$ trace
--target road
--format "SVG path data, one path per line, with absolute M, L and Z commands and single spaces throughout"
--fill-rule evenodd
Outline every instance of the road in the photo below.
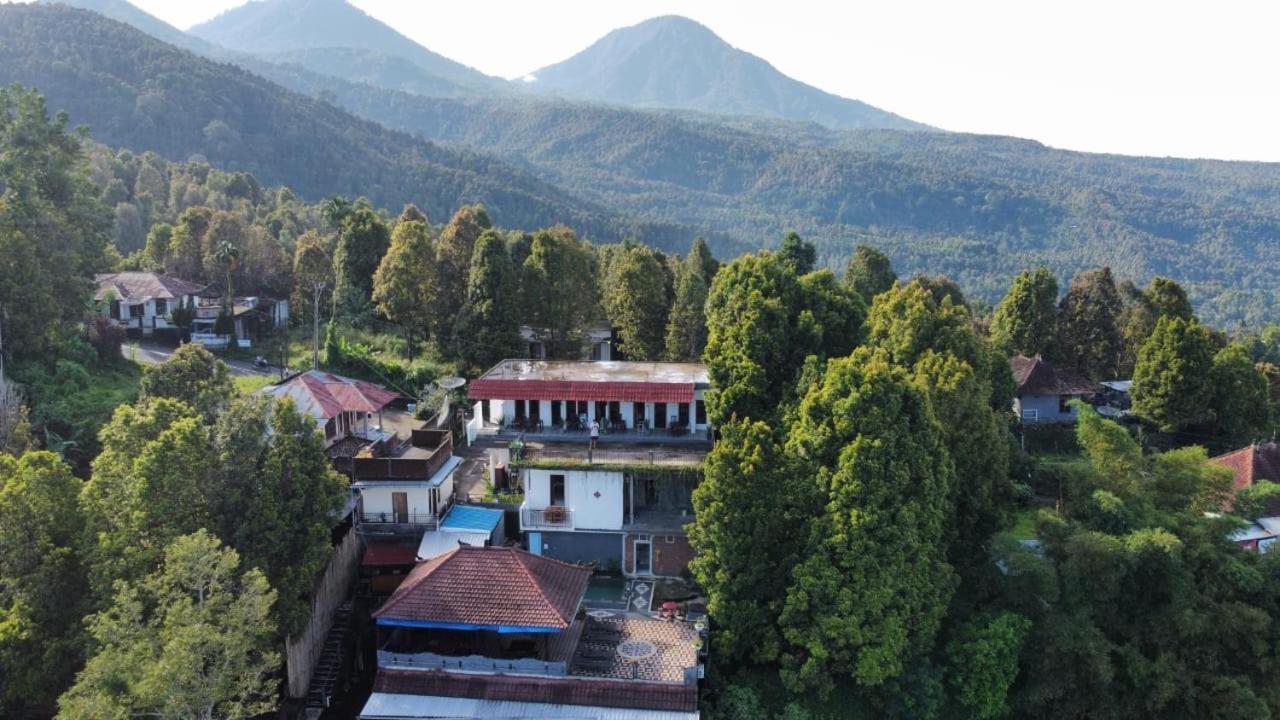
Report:
M 122 354 L 128 359 L 133 360 L 141 364 L 155 365 L 165 362 L 173 355 L 174 348 L 154 343 L 131 341 L 125 343 L 122 347 Z M 276 366 L 269 366 L 263 370 L 256 369 L 251 362 L 233 359 L 229 360 L 222 359 L 228 365 L 233 375 L 244 376 L 258 376 L 273 375 L 278 377 L 280 369 Z

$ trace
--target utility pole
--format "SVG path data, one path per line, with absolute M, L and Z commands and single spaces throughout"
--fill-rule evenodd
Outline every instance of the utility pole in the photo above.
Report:
M 313 284 L 313 370 L 318 370 L 318 343 L 319 321 L 319 302 L 324 283 L 318 282 Z

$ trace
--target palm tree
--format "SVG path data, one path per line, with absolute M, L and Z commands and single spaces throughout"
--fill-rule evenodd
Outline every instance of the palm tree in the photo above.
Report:
M 232 273 L 236 269 L 240 252 L 238 247 L 229 240 L 223 240 L 218 244 L 213 257 L 219 265 L 225 268 L 226 276 L 226 287 L 225 302 L 229 307 L 232 302 Z

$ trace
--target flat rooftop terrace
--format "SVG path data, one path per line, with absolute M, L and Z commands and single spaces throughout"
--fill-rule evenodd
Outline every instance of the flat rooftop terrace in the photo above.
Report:
M 578 382 L 619 382 L 709 385 L 709 378 L 706 366 L 698 363 L 606 361 L 564 361 L 509 359 L 499 363 L 481 376 L 479 380 Z
M 564 461 L 578 463 L 606 464 L 620 464 L 633 465 L 650 464 L 672 466 L 696 466 L 703 463 L 711 445 L 698 446 L 677 444 L 626 445 L 614 444 L 591 451 L 586 443 L 561 443 L 526 440 L 520 462 Z

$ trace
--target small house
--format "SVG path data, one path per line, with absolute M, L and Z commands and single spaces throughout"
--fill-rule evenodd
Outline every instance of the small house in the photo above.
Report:
M 1050 424 L 1074 424 L 1079 413 L 1071 401 L 1091 399 L 1098 391 L 1098 386 L 1070 369 L 1055 367 L 1039 355 L 1032 357 L 1018 355 L 1010 359 L 1011 368 L 1017 388 L 1013 409 L 1023 425 Z
M 95 275 L 96 288 L 94 298 L 100 312 L 126 331 L 148 337 L 164 331 L 177 332 L 179 328 L 172 321 L 172 312 L 180 306 L 195 307 L 203 286 L 161 273 L 130 271 Z

